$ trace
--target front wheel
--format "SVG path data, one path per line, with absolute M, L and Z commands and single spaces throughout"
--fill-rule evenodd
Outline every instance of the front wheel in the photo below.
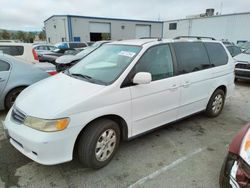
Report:
M 16 88 L 10 91 L 7 95 L 5 99 L 5 109 L 8 110 L 12 107 L 15 101 L 18 96 L 25 88 L 26 87 L 20 87 Z
M 225 94 L 223 90 L 219 89 L 217 89 L 213 94 L 210 99 L 205 112 L 207 116 L 212 117 L 217 117 L 221 112 L 224 106 L 225 100 Z
M 100 119 L 96 121 L 95 121 L 88 126 L 81 136 L 78 146 L 78 156 L 81 163 L 85 166 L 91 168 L 98 169 L 103 167 L 109 163 L 113 157 L 117 150 L 119 145 L 120 139 L 120 131 L 119 127 L 117 123 L 111 120 L 107 119 Z

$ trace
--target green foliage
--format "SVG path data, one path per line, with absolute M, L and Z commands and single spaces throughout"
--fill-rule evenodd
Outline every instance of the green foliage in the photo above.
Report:
M 46 40 L 46 35 L 45 28 L 43 27 L 41 32 L 39 34 L 39 39 L 43 41 Z
M 31 32 L 17 31 L 13 31 L 1 30 L 0 28 L 0 40 L 19 40 L 23 42 L 33 43 L 36 36 L 37 35 L 38 35 L 40 40 L 46 40 L 45 29 L 43 28 L 44 29 L 40 32 Z
M 5 30 L 4 29 L 1 33 L 1 38 L 6 40 L 10 39 L 10 33 Z

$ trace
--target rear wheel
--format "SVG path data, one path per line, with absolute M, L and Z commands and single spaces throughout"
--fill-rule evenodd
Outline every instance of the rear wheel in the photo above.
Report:
M 119 145 L 120 139 L 120 131 L 119 127 L 117 123 L 111 120 L 107 119 L 100 119 L 96 121 L 95 121 L 88 126 L 81 136 L 78 146 L 78 156 L 81 163 L 85 166 L 91 168 L 98 169 L 103 167 L 109 163 L 113 157 L 117 150 Z
M 224 106 L 225 98 L 225 94 L 223 90 L 219 89 L 217 89 L 213 94 L 210 99 L 205 112 L 207 116 L 212 117 L 217 117 L 221 112 Z
M 20 87 L 16 88 L 10 91 L 7 95 L 5 99 L 5 109 L 8 110 L 12 107 L 15 101 L 18 96 L 25 88 L 26 87 Z

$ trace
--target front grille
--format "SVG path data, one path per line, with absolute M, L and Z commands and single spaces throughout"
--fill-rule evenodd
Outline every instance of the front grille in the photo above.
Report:
M 13 108 L 11 115 L 12 119 L 16 122 L 20 124 L 24 123 L 25 118 L 26 118 L 25 114 L 24 114 L 15 108 Z
M 249 69 L 250 71 L 250 64 L 240 63 L 238 63 L 238 65 L 237 63 L 235 67 L 241 69 Z

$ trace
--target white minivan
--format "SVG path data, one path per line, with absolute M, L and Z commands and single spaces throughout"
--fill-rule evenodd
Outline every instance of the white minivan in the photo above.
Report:
M 84 166 L 97 169 L 106 165 L 113 157 L 121 140 L 128 140 L 161 126 L 193 114 L 204 111 L 210 117 L 217 117 L 222 110 L 226 98 L 232 94 L 234 87 L 234 60 L 221 42 L 209 39 L 193 38 L 181 38 L 172 40 L 162 39 L 143 39 L 119 41 L 105 44 L 89 55 L 71 68 L 57 75 L 39 82 L 26 89 L 20 94 L 12 108 L 9 112 L 4 122 L 5 131 L 12 145 L 23 154 L 41 164 L 50 165 L 66 162 L 72 160 L 73 154 L 77 153 L 79 160 Z

